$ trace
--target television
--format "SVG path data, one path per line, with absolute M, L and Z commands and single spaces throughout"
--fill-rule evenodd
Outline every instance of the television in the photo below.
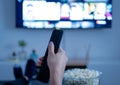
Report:
M 16 0 L 15 7 L 16 5 L 16 27 L 20 28 L 29 29 L 96 29 L 111 28 L 112 24 L 112 0 Z

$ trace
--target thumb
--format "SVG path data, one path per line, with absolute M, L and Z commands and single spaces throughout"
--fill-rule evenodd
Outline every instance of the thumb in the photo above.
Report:
M 54 54 L 54 45 L 52 41 L 50 41 L 48 48 L 48 54 Z

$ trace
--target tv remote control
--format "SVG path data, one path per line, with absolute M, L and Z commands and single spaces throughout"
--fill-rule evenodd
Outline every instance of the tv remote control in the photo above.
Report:
M 50 75 L 49 70 L 47 63 L 48 50 L 48 46 L 44 56 L 44 60 L 42 62 L 39 73 L 38 72 L 37 80 L 42 81 L 40 82 L 48 83 Z M 51 40 L 54 44 L 55 49 L 54 47 L 54 50 L 56 54 L 59 48 L 62 37 L 63 33 L 63 30 L 53 30 L 51 37 L 49 41 L 50 42 Z

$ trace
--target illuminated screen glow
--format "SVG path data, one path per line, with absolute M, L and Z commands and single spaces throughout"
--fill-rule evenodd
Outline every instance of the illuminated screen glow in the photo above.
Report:
M 100 28 L 110 28 L 112 25 L 112 4 L 111 0 L 66 0 L 60 0 L 62 1 L 56 0 L 17 0 L 16 5 L 16 26 L 18 27 L 34 29 L 53 29 L 57 28 L 64 29 L 90 29 L 95 28 L 93 29 Z M 22 11 L 19 11 L 20 10 Z

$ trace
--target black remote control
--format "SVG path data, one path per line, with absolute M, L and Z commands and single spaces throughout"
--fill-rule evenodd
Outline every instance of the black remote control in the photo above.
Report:
M 47 63 L 48 50 L 48 46 L 44 56 L 44 59 L 41 65 L 39 73 L 38 72 L 37 80 L 42 81 L 40 82 L 48 83 L 50 75 L 49 70 Z M 58 50 L 58 48 L 59 48 L 62 37 L 63 33 L 63 30 L 53 30 L 49 43 L 51 40 L 54 44 L 55 49 L 54 50 L 56 54 Z

